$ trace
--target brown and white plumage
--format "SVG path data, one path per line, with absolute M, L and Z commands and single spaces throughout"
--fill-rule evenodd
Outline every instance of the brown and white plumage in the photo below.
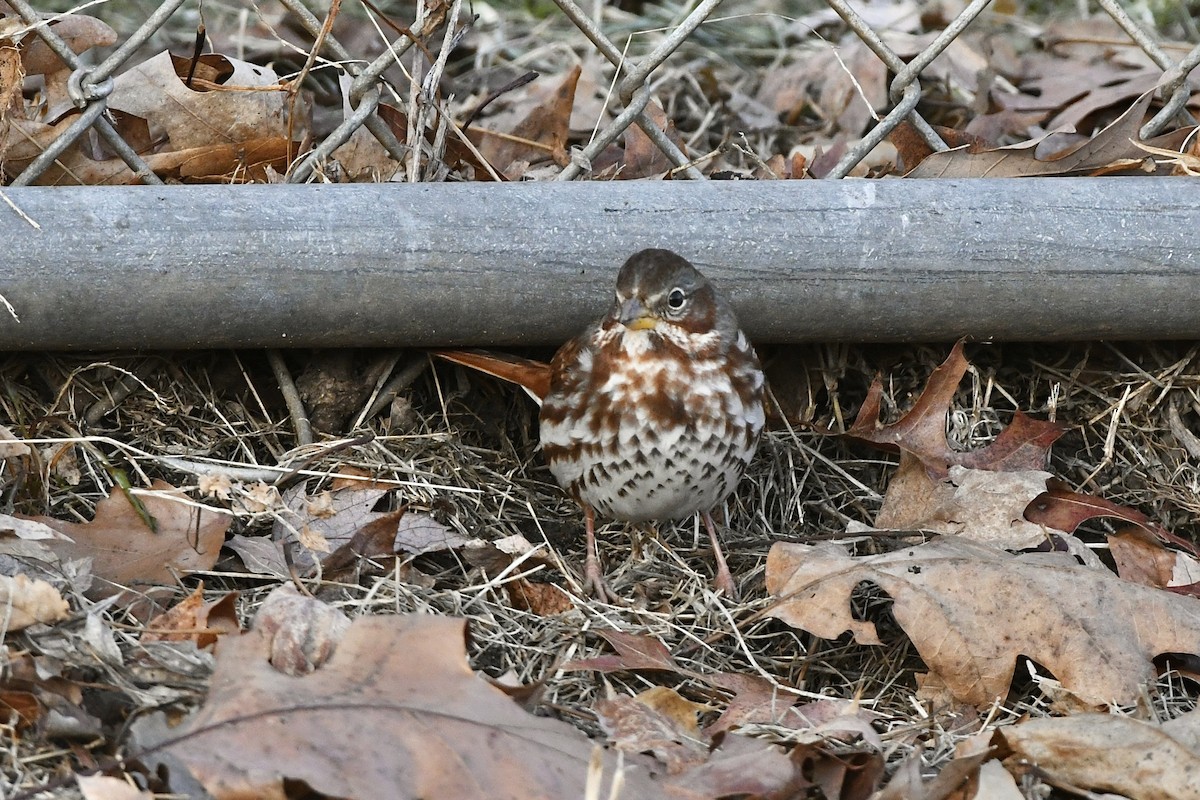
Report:
M 731 596 L 736 592 L 716 536 L 710 512 L 731 493 L 754 452 L 764 423 L 763 376 L 753 348 L 740 330 L 731 307 L 690 263 L 670 251 L 653 249 L 638 252 L 625 263 L 618 276 L 614 303 L 606 315 L 558 350 L 551 364 L 549 389 L 543 401 L 540 419 L 542 449 L 557 481 L 586 509 L 588 538 L 588 587 L 604 595 L 594 542 L 593 513 L 624 521 L 671 520 L 702 513 L 718 563 L 717 586 Z
M 701 513 L 717 561 L 716 587 L 734 598 L 737 590 L 722 553 L 711 513 L 734 489 L 755 450 L 764 422 L 764 378 L 755 352 L 740 328 L 730 305 L 687 260 L 668 250 L 648 249 L 631 256 L 619 271 L 614 301 L 607 314 L 559 349 L 550 364 L 474 351 L 434 351 L 437 356 L 521 385 L 541 405 L 540 434 L 544 455 L 557 481 L 584 509 L 587 541 L 586 588 L 602 597 L 610 597 L 600 569 L 594 534 L 595 514 L 623 521 L 674 520 Z

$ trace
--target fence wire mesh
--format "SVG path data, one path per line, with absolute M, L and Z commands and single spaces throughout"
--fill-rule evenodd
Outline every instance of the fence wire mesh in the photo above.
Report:
M 343 43 L 334 32 L 343 1 L 271 0 L 279 9 L 267 19 L 264 3 L 230 1 L 221 18 L 236 20 L 245 45 L 247 21 L 255 17 L 268 29 L 287 24 L 293 34 L 276 38 L 302 65 L 269 89 L 287 91 L 288 138 L 283 171 L 268 178 L 296 183 L 339 178 L 329 160 L 365 130 L 402 169 L 398 178 L 411 181 L 446 179 L 447 148 L 457 147 L 480 173 L 495 180 L 500 177 L 478 150 L 450 108 L 440 85 L 451 53 L 474 28 L 490 23 L 502 25 L 503 12 L 484 5 L 464 7 L 463 0 L 418 0 L 410 24 L 399 24 L 365 0 L 372 15 L 360 23 L 386 44 L 365 56 L 360 45 Z M 108 0 L 99 0 L 56 14 L 23 0 L 0 0 L 0 51 L 28 54 L 34 36 L 61 61 L 62 75 L 52 80 L 71 108 L 45 112 L 52 136 L 25 137 L 37 152 L 31 158 L 0 160 L 10 186 L 63 182 L 63 155 L 91 138 L 90 149 L 121 160 L 138 182 L 161 185 L 164 172 L 146 157 L 154 142 L 127 133 L 122 110 L 113 106 L 114 79 L 166 29 L 174 28 L 173 51 L 185 52 L 177 30 L 197 30 L 195 52 L 178 57 L 189 60 L 188 90 L 200 51 L 210 42 L 204 23 L 204 8 L 191 0 L 166 0 L 120 41 L 105 42 L 107 55 L 96 62 L 80 43 L 95 44 L 63 21 Z M 698 157 L 675 136 L 656 96 L 657 80 L 664 66 L 710 22 L 765 15 L 761 6 L 730 0 L 708 0 L 664 8 L 649 50 L 633 54 L 627 25 L 620 31 L 625 43 L 606 29 L 606 4 L 600 0 L 585 9 L 572 0 L 554 0 L 553 14 L 568 19 L 600 58 L 581 58 L 588 80 L 609 86 L 608 113 L 585 143 L 574 146 L 550 176 L 560 181 L 594 177 L 596 161 L 635 125 L 670 164 L 670 176 L 705 180 L 704 156 Z M 990 8 L 992 0 L 934 2 L 945 20 L 937 34 L 902 54 L 889 40 L 886 20 L 917 8 L 913 0 L 822 0 L 888 72 L 886 99 L 878 110 L 855 85 L 872 118 L 863 136 L 845 143 L 839 158 L 819 177 L 840 178 L 849 175 L 905 121 L 933 153 L 950 146 L 921 110 L 930 94 L 922 85 L 932 65 Z M 1098 0 L 1096 9 L 1079 0 L 1080 17 L 1103 11 L 1157 69 L 1154 88 L 1160 107 L 1140 129 L 1141 139 L 1151 139 L 1174 125 L 1195 124 L 1187 108 L 1198 87 L 1188 77 L 1200 63 L 1200 42 L 1185 51 L 1164 45 L 1149 16 L 1148 0 Z M 337 72 L 345 110 L 344 117 L 319 137 L 308 133 L 295 143 L 291 138 L 299 90 L 319 70 Z M 1183 29 L 1200 38 L 1187 4 L 1177 5 Z M 547 46 L 535 29 L 523 42 L 530 48 Z M 13 102 L 4 97 L 3 63 L 0 59 L 0 111 Z M 558 39 L 553 44 L 578 48 L 580 42 Z M 5 119 L 0 113 L 0 146 L 4 145 Z M 381 103 L 390 96 L 404 113 Z M 503 44 L 510 51 L 520 48 L 519 41 Z M 394 30 L 386 36 L 379 18 Z

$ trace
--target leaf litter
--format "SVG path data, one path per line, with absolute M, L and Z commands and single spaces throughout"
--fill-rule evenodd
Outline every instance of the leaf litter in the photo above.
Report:
M 1010 9 L 979 18 L 924 69 L 920 110 L 951 149 L 936 153 L 906 125 L 895 130 L 854 168 L 853 176 L 954 177 L 1128 174 L 1188 175 L 1195 172 L 1195 128 L 1180 117 L 1164 134 L 1143 142 L 1137 131 L 1163 104 L 1154 94 L 1163 73 L 1106 15 L 1047 21 Z M 419 18 L 408 22 L 348 4 L 332 6 L 329 30 L 355 55 L 369 59 L 386 52 L 378 31 L 407 32 L 418 45 L 390 70 L 378 117 L 395 138 L 390 148 L 360 126 L 319 165 L 313 180 L 336 182 L 407 180 L 551 180 L 619 112 L 613 72 L 561 14 L 526 20 L 512 8 L 503 12 L 541 31 L 520 59 L 495 10 L 444 29 L 452 4 L 428 0 Z M 881 60 L 834 16 L 815 14 L 793 21 L 763 2 L 758 10 L 706 22 L 656 74 L 648 113 L 699 169 L 717 178 L 794 179 L 824 176 L 888 108 L 888 71 Z M 157 175 L 168 182 L 274 182 L 360 104 L 345 68 L 307 55 L 315 42 L 278 6 L 255 7 L 253 14 L 233 14 L 234 6 L 207 13 L 199 50 L 185 54 L 143 48 L 118 75 L 108 102 L 114 125 Z M 17 24 L 0 26 L 0 162 L 11 179 L 79 116 L 68 92 L 69 69 L 35 36 Z M 886 14 L 867 8 L 883 43 L 905 61 L 914 58 L 947 25 L 949 4 L 896 2 Z M 88 132 L 37 181 L 46 184 L 136 183 L 136 175 L 94 133 Z M 587 164 L 594 180 L 670 177 L 673 166 L 635 124 Z M 93 16 L 75 12 L 50 23 L 76 53 L 87 56 L 121 38 L 112 26 Z M 620 9 L 605 9 L 611 25 L 652 49 L 669 28 L 649 6 L 633 17 Z M 1188 52 L 1191 29 L 1167 19 L 1159 47 L 1173 55 Z M 1200 109 L 1200 91 L 1185 106 Z M 440 60 L 443 40 L 455 49 Z
M 334 438 L 292 451 L 281 399 L 260 408 L 274 374 L 251 353 L 231 364 L 199 353 L 164 360 L 131 356 L 82 373 L 69 357 L 20 357 L 60 387 L 43 393 L 29 380 L 4 401 L 5 424 L 17 437 L 74 449 L 83 481 L 57 483 L 55 517 L 25 487 L 11 516 L 56 520 L 73 537 L 125 493 L 96 481 L 116 466 L 180 486 L 149 507 L 158 535 L 128 506 L 122 559 L 131 562 L 192 517 L 198 503 L 244 540 L 270 542 L 272 528 L 301 512 L 336 541 L 386 517 L 389 546 L 353 557 L 350 570 L 305 572 L 281 555 L 281 576 L 248 572 L 239 550 L 158 575 L 168 616 L 142 623 L 111 601 L 78 592 L 89 574 L 75 558 L 58 562 L 57 585 L 75 616 L 9 633 L 5 644 L 29 666 L 0 684 L 0 699 L 19 712 L 23 748 L 66 730 L 91 731 L 98 764 L 116 752 L 131 757 L 202 723 L 240 710 L 283 720 L 304 702 L 368 761 L 356 781 L 395 779 L 373 742 L 354 738 L 369 727 L 360 705 L 386 718 L 399 696 L 394 684 L 357 671 L 365 657 L 355 645 L 337 661 L 345 633 L 358 619 L 465 618 L 469 633 L 421 633 L 422 648 L 383 645 L 402 634 L 369 627 L 379 675 L 431 672 L 424 694 L 442 701 L 447 670 L 473 694 L 495 679 L 513 696 L 486 701 L 516 720 L 560 718 L 578 730 L 571 780 L 609 780 L 610 768 L 591 767 L 591 746 L 606 742 L 691 797 L 718 797 L 728 791 L 864 798 L 890 782 L 927 792 L 930 776 L 953 769 L 997 782 L 996 768 L 1027 781 L 1080 785 L 1019 763 L 998 746 L 983 759 L 954 758 L 956 744 L 1027 719 L 1058 718 L 1097 708 L 1149 721 L 1171 719 L 1195 707 L 1196 600 L 1169 590 L 1189 581 L 1186 552 L 1154 530 L 1191 542 L 1196 502 L 1186 480 L 1195 470 L 1172 430 L 1200 418 L 1190 398 L 1200 384 L 1194 348 L 1180 345 L 971 346 L 936 364 L 947 348 L 817 348 L 803 362 L 818 372 L 809 432 L 772 429 L 730 509 L 730 558 L 751 589 L 745 605 L 727 606 L 706 594 L 707 558 L 686 525 L 636 535 L 639 553 L 616 524 L 599 537 L 614 566 L 609 579 L 630 607 L 601 606 L 579 596 L 569 576 L 582 556 L 578 510 L 555 488 L 536 457 L 530 402 L 490 379 L 446 364 L 416 381 L 402 418 L 387 403 L 363 424 L 375 437 Z M 246 741 L 276 727 L 248 722 L 211 728 L 193 750 L 204 785 L 265 787 L 285 778 L 320 780 L 335 795 L 358 796 L 345 771 L 298 757 L 272 779 Z M 154 390 L 130 394 L 87 447 L 55 433 L 48 409 L 62 391 L 82 417 L 127 370 Z M 931 505 L 904 528 L 875 527 L 881 512 L 909 489 L 884 446 L 895 446 L 930 486 L 962 490 L 964 473 L 996 482 Z M 165 729 L 135 728 L 122 740 L 123 714 L 88 706 L 79 687 L 88 671 Z M 1019 519 L 1014 509 L 1036 507 L 1049 475 L 1073 489 L 1062 527 Z M 137 763 L 170 763 L 152 785 L 186 792 L 187 739 Z M 42 444 L 11 455 L 15 475 L 47 475 Z M 207 445 L 189 469 L 226 478 L 199 482 L 176 456 L 178 438 Z M 989 524 L 999 532 L 1035 525 L 1041 538 L 969 538 L 969 531 Z M 849 436 L 826 435 L 838 408 L 863 409 Z M 817 596 L 799 604 L 786 584 L 804 574 Z M 1114 406 L 1124 396 L 1110 460 L 1103 464 Z M 257 744 L 303 754 L 312 745 L 276 738 Z M 154 422 L 173 406 L 189 413 L 170 430 Z M 53 529 L 32 528 L 32 545 L 59 542 Z M 497 417 L 480 416 L 500 390 L 507 399 Z M 294 461 L 330 478 L 288 476 Z M 214 667 L 231 685 L 227 696 L 211 682 Z M 5 780 L 53 780 L 26 769 Z M 903 784 L 906 759 L 917 762 L 918 776 Z M 516 745 L 511 757 L 526 766 L 533 757 Z M 1013 476 L 1036 476 L 1020 489 L 1006 482 Z M 259 706 L 237 692 L 258 686 Z M 931 516 L 953 524 L 932 534 Z M 348 684 L 369 699 L 347 700 Z M 218 436 L 232 423 L 245 434 Z
M 706 594 L 704 555 L 684 527 L 601 534 L 625 608 L 596 605 L 577 594 L 580 517 L 538 462 L 528 405 L 481 377 L 441 367 L 380 406 L 340 409 L 360 426 L 299 447 L 262 357 L 247 353 L 124 356 L 102 364 L 54 355 L 8 357 L 2 415 L 9 527 L 0 527 L 0 574 L 45 582 L 64 602 L 22 630 L 8 626 L 0 694 L 12 739 L 1 766 L 5 790 L 75 785 L 88 797 L 132 783 L 162 792 L 292 791 L 297 780 L 342 797 L 394 794 L 396 753 L 369 734 L 407 720 L 435 725 L 441 737 L 396 739 L 433 764 L 471 762 L 492 788 L 520 765 L 522 794 L 610 785 L 618 762 L 633 770 L 612 796 L 949 797 L 1013 796 L 1017 777 L 1029 791 L 1109 791 L 1132 797 L 1183 796 L 1198 747 L 1181 729 L 1194 714 L 1199 655 L 1193 629 L 1198 474 L 1193 433 L 1200 419 L 1196 351 L 1187 343 L 977 347 L 935 370 L 947 348 L 814 347 L 803 352 L 803 394 L 782 398 L 795 426 L 771 431 L 729 511 L 730 561 L 752 590 L 745 605 L 728 607 Z M 921 111 L 964 148 L 931 159 L 898 140 L 880 146 L 855 174 L 1092 174 L 1116 171 L 1190 174 L 1187 126 L 1145 143 L 1135 133 L 1158 102 L 1144 94 L 1147 66 L 1130 46 L 1091 47 L 1052 27 L 1022 26 L 996 39 L 974 27 L 932 65 L 937 81 Z M 714 176 L 773 178 L 820 174 L 861 137 L 886 88 L 878 63 L 826 18 L 820 40 L 771 15 L 762 30 L 743 21 L 707 25 L 658 74 L 651 114 L 675 127 L 670 136 Z M 343 90 L 289 96 L 291 75 L 264 71 L 291 43 L 311 47 L 268 7 L 240 30 L 248 61 L 231 58 L 230 29 L 209 9 L 213 52 L 194 61 L 147 52 L 121 80 L 128 105 L 113 122 L 168 181 L 274 181 L 321 128 L 322 112 L 340 121 L 352 105 Z M 386 104 L 379 113 L 401 141 L 424 141 L 414 170 L 362 140 L 336 155 L 316 179 L 549 177 L 615 108 L 568 46 L 537 51 L 535 82 L 484 107 L 476 125 L 509 144 L 499 171 L 446 125 L 494 94 L 496 80 L 452 65 L 457 93 L 422 87 L 437 110 L 423 136 L 408 137 L 408 111 Z M 72 119 L 63 64 L 32 37 L 0 42 L 0 162 L 7 180 Z M 128 181 L 127 167 L 86 136 L 42 182 Z M 594 161 L 598 177 L 664 176 L 668 168 L 633 130 Z M 468 697 L 496 713 L 461 715 L 511 746 L 499 765 L 436 712 Z M 879 23 L 896 52 L 912 54 L 930 36 L 914 3 L 894 3 Z M 108 45 L 107 24 L 77 14 L 56 22 L 78 53 Z M 317 715 L 356 771 L 329 765 L 304 725 L 254 724 Z M 817 577 L 818 607 L 767 594 L 832 564 L 862 580 Z M 562 744 L 542 781 L 527 770 L 545 750 L 520 744 L 526 725 Z M 483 64 L 510 45 L 482 24 L 462 34 Z M 793 35 L 784 68 L 765 71 L 753 51 Z M 153 596 L 154 606 L 113 601 L 116 586 Z M 1101 742 L 1074 767 L 1063 742 Z M 1133 781 L 1110 777 L 1146 761 L 1160 768 Z M 1105 726 L 1131 723 L 1116 734 L 1128 751 L 1105 746 Z M 140 487 L 127 494 L 112 477 L 114 462 Z M 157 394 L 120 389 L 133 373 Z M 864 451 L 862 442 L 897 447 L 900 457 Z M 339 41 L 355 43 L 352 25 L 335 20 Z

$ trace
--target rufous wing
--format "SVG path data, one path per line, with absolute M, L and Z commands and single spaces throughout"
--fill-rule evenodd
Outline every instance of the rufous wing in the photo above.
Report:
M 492 376 L 518 385 L 540 405 L 549 391 L 551 371 L 550 364 L 507 354 L 501 354 L 478 350 L 431 350 L 432 355 L 447 361 L 471 368 Z

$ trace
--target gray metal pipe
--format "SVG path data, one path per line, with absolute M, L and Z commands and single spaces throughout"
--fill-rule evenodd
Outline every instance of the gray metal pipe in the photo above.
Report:
M 618 265 L 633 251 L 650 245 L 671 248 L 688 257 L 731 295 L 746 329 L 757 342 L 948 340 L 964 335 L 1007 340 L 1190 338 L 1200 333 L 1199 193 L 1193 179 L 1149 178 L 716 182 L 629 182 L 480 184 L 9 188 L 6 197 L 42 227 L 38 231 L 0 203 L 0 292 L 20 321 L 0 306 L 0 350 L 295 346 L 510 345 L 560 343 L 606 307 Z

